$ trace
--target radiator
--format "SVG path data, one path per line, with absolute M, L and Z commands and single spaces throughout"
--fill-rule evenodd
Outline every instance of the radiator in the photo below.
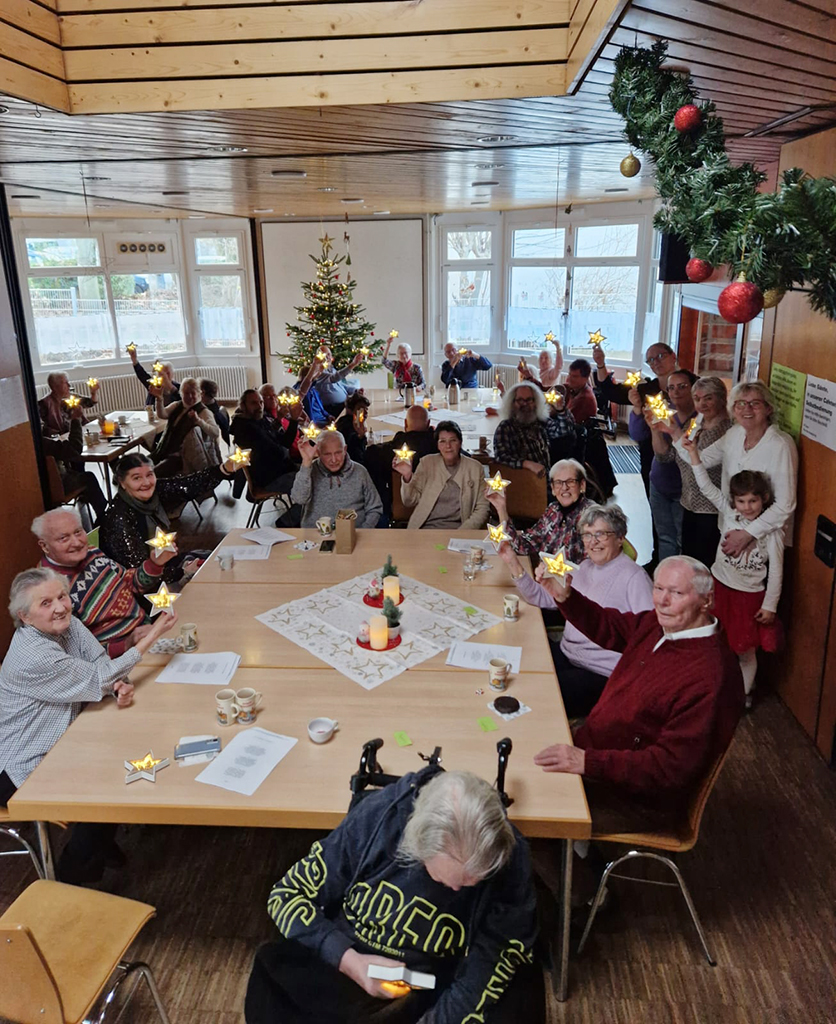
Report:
M 480 387 L 494 387 L 495 375 L 498 375 L 506 388 L 517 382 L 519 378 L 517 365 L 494 363 L 491 369 L 477 371 L 477 381 Z
M 141 410 L 145 404 L 146 391 L 135 375 L 135 373 L 121 375 L 99 377 L 100 387 L 97 408 L 104 414 L 117 410 Z M 218 398 L 221 402 L 237 403 L 241 394 L 248 386 L 246 367 L 239 366 L 221 366 L 205 367 L 193 366 L 176 369 L 175 381 L 191 376 L 199 379 L 203 376 L 215 381 L 219 387 Z M 86 376 L 82 379 L 69 381 L 74 392 L 80 395 L 89 395 Z M 38 400 L 50 391 L 46 384 L 36 386 Z

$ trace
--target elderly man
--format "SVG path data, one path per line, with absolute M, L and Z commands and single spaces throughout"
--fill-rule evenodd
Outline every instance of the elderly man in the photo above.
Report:
M 71 411 L 64 402 L 70 396 L 71 390 L 67 374 L 62 372 L 53 372 L 48 375 L 47 382 L 50 392 L 38 402 L 38 408 L 44 435 L 49 436 L 67 433 L 70 429 Z M 90 387 L 91 394 L 89 398 L 85 396 L 80 397 L 81 408 L 93 408 L 97 401 L 99 384 Z
M 59 475 L 65 493 L 79 486 L 85 488 L 81 498 L 94 510 L 96 522 L 101 520 L 107 508 L 107 502 L 95 474 L 81 469 L 77 461 L 83 450 L 84 442 L 82 430 L 84 415 L 82 406 L 77 406 L 70 411 L 69 430 L 68 437 L 63 440 L 57 437 L 43 436 L 41 441 L 44 455 L 54 458 L 58 464 Z
M 447 343 L 444 347 L 445 360 L 441 367 L 441 380 L 445 387 L 449 386 L 453 380 L 457 381 L 462 388 L 478 388 L 477 371 L 491 369 L 493 364 L 484 356 L 475 354 L 470 348 L 464 354 L 460 354 L 459 350 L 455 344 Z
M 690 799 L 714 761 L 728 748 L 744 705 L 743 684 L 738 662 L 712 614 L 713 580 L 710 571 L 693 557 L 675 556 L 661 561 L 654 575 L 653 598 L 654 610 L 633 614 L 602 607 L 571 588 L 570 577 L 548 577 L 538 568 L 538 577 L 559 604 L 566 619 L 596 645 L 622 654 L 598 701 L 574 739 L 576 745 L 557 744 L 540 751 L 533 760 L 547 771 L 584 775 L 595 833 L 638 831 L 675 825 L 687 812 Z
M 126 570 L 98 549 L 90 546 L 79 515 L 74 509 L 59 508 L 46 512 L 34 520 L 31 527 L 43 552 L 40 565 L 53 570 L 66 579 L 74 614 L 106 648 L 110 658 L 118 657 L 144 637 L 151 630 L 146 613 L 136 596 L 157 590 L 162 581 L 163 566 L 177 555 L 176 544 L 173 551 L 152 552 L 141 566 Z
M 230 430 L 235 443 L 242 449 L 249 449 L 251 453 L 250 473 L 254 483 L 259 489 L 279 493 L 288 493 L 292 486 L 297 468 L 291 461 L 289 451 L 297 435 L 298 427 L 296 417 L 301 409 L 300 404 L 292 405 L 287 429 L 276 428 L 273 421 L 265 417 L 263 397 L 256 389 L 247 389 L 243 393 L 232 420 Z
M 536 925 L 528 845 L 509 823 L 497 793 L 485 781 L 468 772 L 444 772 L 433 766 L 364 797 L 338 826 L 275 884 L 268 900 L 268 911 L 282 937 L 257 952 L 245 1003 L 246 1024 L 308 1024 L 354 1024 L 379 1019 L 389 1024 L 482 1022 L 540 1024 L 545 1019 L 542 974 L 531 962 Z M 435 976 L 435 988 L 410 989 L 368 976 L 371 965 L 420 971 Z
M 546 402 L 540 389 L 522 381 L 508 389 L 503 399 L 501 417 L 494 436 L 494 451 L 496 460 L 513 468 L 523 468 L 543 477 L 550 462 L 549 451 L 549 440 L 545 424 L 549 416 Z
M 353 462 L 347 454 L 345 438 L 340 431 L 322 431 L 316 443 L 305 441 L 300 443 L 301 466 L 296 476 L 291 493 L 292 502 L 301 506 L 301 528 L 313 528 L 318 518 L 327 517 L 334 520 L 339 510 L 354 509 L 357 513 L 356 528 L 376 528 L 382 512 L 381 500 L 365 467 Z

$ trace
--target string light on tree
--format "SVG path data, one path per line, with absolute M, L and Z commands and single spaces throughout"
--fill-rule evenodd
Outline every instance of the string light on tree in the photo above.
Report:
M 601 333 L 600 329 L 596 329 L 594 332 L 588 331 L 589 337 L 589 343 L 593 346 L 599 346 L 606 340 L 606 336 Z
M 145 542 L 155 552 L 159 554 L 166 551 L 177 552 L 175 541 L 177 534 L 176 532 L 168 533 L 158 526 L 155 532 L 155 536 Z
M 494 476 L 494 477 L 488 479 L 487 484 L 489 492 L 494 493 L 502 494 L 512 481 L 504 479 L 498 470 Z
M 153 594 L 146 595 L 152 605 L 151 616 L 164 612 L 168 614 L 173 614 L 173 604 L 181 595 L 178 593 L 173 593 L 169 591 L 164 581 L 157 592 Z
M 551 576 L 560 578 L 577 569 L 576 565 L 568 561 L 565 557 L 565 552 L 562 547 L 554 556 L 548 553 L 540 552 L 540 558 L 546 568 L 547 573 Z

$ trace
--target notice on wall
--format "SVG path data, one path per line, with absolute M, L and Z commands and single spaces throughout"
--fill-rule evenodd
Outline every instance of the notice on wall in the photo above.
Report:
M 777 425 L 792 436 L 796 443 L 801 433 L 804 411 L 805 391 L 808 375 L 777 363 L 772 364 L 770 379 L 770 388 L 778 401 L 778 408 L 776 412 Z
M 802 430 L 803 435 L 826 446 L 832 450 L 836 450 L 836 383 L 809 374 L 807 381 Z

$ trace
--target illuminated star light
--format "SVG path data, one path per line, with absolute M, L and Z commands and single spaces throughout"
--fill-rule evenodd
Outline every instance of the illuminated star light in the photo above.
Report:
M 464 355 L 468 352 L 467 348 L 459 348 L 458 350 L 458 354 L 460 355 Z
M 696 418 L 694 419 L 688 428 L 685 435 L 688 440 L 692 439 L 693 437 L 699 430 L 701 425 Z
M 495 493 L 503 493 L 506 488 L 510 485 L 511 481 L 503 478 L 498 470 L 494 476 L 487 481 L 487 485 L 490 492 Z
M 326 431 L 332 432 L 336 432 L 338 428 L 337 427 L 336 421 L 331 421 L 327 426 Z
M 72 409 L 78 407 L 81 403 L 81 399 L 77 396 L 72 394 L 67 397 L 63 399 L 63 403 L 67 408 Z
M 506 522 L 502 522 L 497 526 L 488 525 L 489 534 L 488 538 L 498 550 L 500 545 L 505 541 L 509 541 L 513 538 L 505 531 Z
M 277 402 L 281 405 L 290 406 L 295 404 L 300 401 L 298 394 L 293 388 L 286 387 L 281 390 L 277 396 Z
M 312 441 L 317 439 L 322 432 L 319 427 L 312 423 L 308 427 L 304 428 L 302 432 L 307 439 Z
M 395 450 L 394 454 L 398 462 L 411 462 L 412 458 L 415 454 L 415 451 L 408 448 L 409 447 L 405 444 L 399 449 Z
M 156 360 L 152 366 L 152 368 L 158 375 L 164 368 L 162 362 Z
M 600 346 L 607 338 L 601 332 L 599 328 L 594 332 L 588 332 L 589 336 L 589 344 L 596 346 Z
M 151 387 L 161 387 L 163 384 L 163 377 L 157 374 L 151 377 L 150 377 L 148 382 Z
M 168 533 L 158 526 L 156 529 L 155 536 L 145 542 L 149 546 L 158 553 L 170 551 L 176 554 L 178 552 L 174 541 L 178 533 L 174 532 Z
M 317 359 L 324 364 L 328 362 L 328 355 L 321 349 L 317 352 L 316 357 Z
M 129 352 L 135 352 L 137 347 L 135 343 L 132 342 L 126 345 L 126 351 Z
M 642 380 L 642 374 L 638 371 L 633 371 L 628 373 L 624 381 L 625 385 L 632 388 L 636 387 Z
M 233 453 L 230 457 L 230 459 L 238 468 L 249 466 L 251 461 L 251 449 L 242 449 L 236 445 Z
M 544 335 L 544 340 L 548 342 L 553 342 L 556 340 L 553 332 L 550 331 Z
M 98 386 L 99 382 L 97 378 L 93 377 L 89 377 L 86 383 L 90 389 Z
M 141 779 L 145 779 L 152 782 L 156 782 L 156 773 L 164 768 L 169 766 L 170 762 L 168 758 L 154 758 L 153 752 L 149 751 L 144 758 L 135 760 L 126 760 L 123 765 L 127 771 L 125 779 L 126 784 Z
M 564 549 L 561 548 L 555 556 L 549 554 L 544 552 L 540 552 L 540 558 L 546 567 L 548 574 L 554 577 L 563 577 L 569 573 L 577 569 L 576 565 L 566 560 L 564 553 Z
M 399 337 L 399 333 L 397 330 L 393 329 L 389 331 L 389 338 L 391 339 L 395 339 Z
M 670 422 L 671 412 L 664 398 L 661 394 L 647 397 L 647 405 L 652 412 L 652 420 L 654 423 L 659 422 Z
M 359 353 L 365 357 L 371 354 L 371 349 L 364 345 L 359 348 Z
M 549 389 L 544 395 L 545 400 L 550 404 L 555 405 L 560 403 L 563 399 L 562 395 L 554 389 Z
M 170 593 L 165 582 L 163 582 L 158 591 L 154 594 L 146 595 L 154 607 L 150 613 L 152 617 L 163 611 L 169 614 L 173 614 L 173 604 L 181 595 L 178 593 Z

